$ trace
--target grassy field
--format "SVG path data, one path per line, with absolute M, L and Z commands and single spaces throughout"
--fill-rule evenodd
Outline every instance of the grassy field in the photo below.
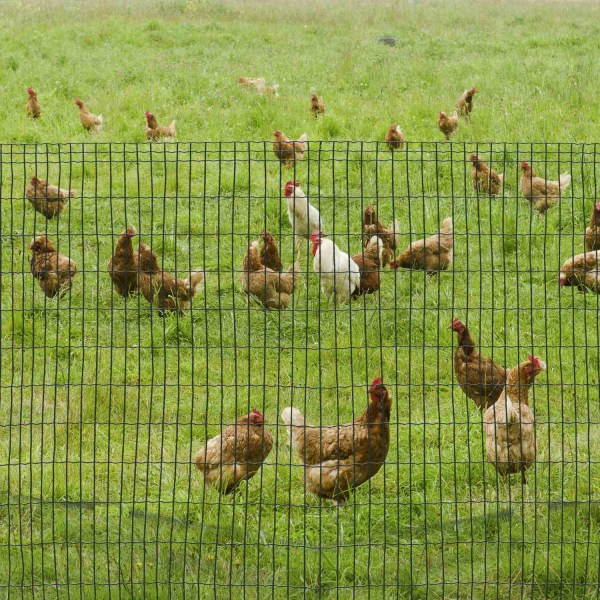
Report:
M 0 588 L 6 597 L 108 598 L 219 597 L 258 597 L 597 598 L 600 575 L 600 329 L 598 296 L 557 287 L 557 272 L 564 259 L 583 250 L 583 233 L 598 189 L 596 136 L 600 123 L 599 79 L 600 5 L 590 2 L 236 2 L 138 2 L 128 3 L 1 3 L 3 37 L 0 61 L 0 273 Z M 454 269 L 437 277 L 384 270 L 381 293 L 334 309 L 321 294 L 307 250 L 301 281 L 289 311 L 265 312 L 239 292 L 239 271 L 247 243 L 267 227 L 278 237 L 286 266 L 294 250 L 280 187 L 290 177 L 302 181 L 340 247 L 359 253 L 361 214 L 373 202 L 385 223 L 399 218 L 405 244 L 435 230 L 444 216 L 453 215 L 456 233 Z M 510 367 L 534 352 L 549 364 L 531 394 L 538 439 L 538 461 L 524 489 L 517 480 L 499 480 L 485 460 L 481 415 L 453 381 L 453 337 L 447 328 L 454 315 L 467 320 L 484 352 Z M 281 409 L 293 403 L 315 424 L 346 423 L 365 409 L 367 384 L 381 373 L 393 393 L 392 443 L 385 468 L 339 511 L 304 493 L 301 470 L 278 423 Z M 113 292 L 106 269 L 117 235 L 131 224 L 171 270 L 207 269 L 206 290 L 185 316 L 159 317 L 141 297 L 126 301 Z M 264 413 L 277 442 L 261 474 L 231 498 L 205 488 L 189 462 L 204 440 L 255 406 Z M 72 294 L 60 300 L 46 300 L 28 270 L 30 237 L 45 232 L 79 265 Z M 551 179 L 570 171 L 574 182 L 560 205 L 541 218 L 518 193 L 519 163 L 526 158 Z M 78 193 L 59 220 L 47 222 L 23 199 L 26 182 L 34 172 Z M 468 155 L 475 150 L 507 176 L 502 198 L 479 197 L 470 185 Z M 474 84 L 477 90 L 475 114 L 446 145 L 435 124 L 437 112 L 451 109 L 460 93 Z M 268 143 L 275 128 L 313 140 L 306 160 L 291 171 L 276 163 Z M 178 144 L 144 143 L 146 109 L 165 122 L 177 118 Z M 82 130 L 73 100 L 78 95 L 105 118 L 104 132 L 92 137 Z M 279 98 L 255 95 L 236 84 L 238 75 L 262 76 L 281 85 Z M 412 144 L 394 156 L 376 142 L 397 121 Z M 29 85 L 37 89 L 44 116 L 34 123 L 22 111 Z M 329 112 L 316 122 L 307 111 L 312 88 L 322 94 Z M 399 38 L 395 49 L 376 43 L 381 34 Z

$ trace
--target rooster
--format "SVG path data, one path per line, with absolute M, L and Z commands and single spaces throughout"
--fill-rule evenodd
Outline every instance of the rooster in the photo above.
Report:
M 174 119 L 169 126 L 159 126 L 157 120 L 153 113 L 147 112 L 146 111 L 145 116 L 147 124 L 146 132 L 146 138 L 152 141 L 155 141 L 166 138 L 172 138 L 176 137 L 176 133 L 175 126 L 176 122 Z
M 465 116 L 466 118 L 470 118 L 470 115 L 473 109 L 473 98 L 476 92 L 476 88 L 475 87 L 465 90 L 458 100 L 456 106 L 458 112 L 461 116 Z
M 86 106 L 81 99 L 77 98 L 74 103 L 79 107 L 80 111 L 80 119 L 83 126 L 86 130 L 92 133 L 100 131 L 102 127 L 103 121 L 102 115 L 94 115 L 88 111 Z
M 536 176 L 530 164 L 524 161 L 521 164 L 522 175 L 520 181 L 521 192 L 525 198 L 529 200 L 538 211 L 543 214 L 551 207 L 556 205 L 560 200 L 561 196 L 569 186 L 571 182 L 571 174 L 561 174 L 558 181 L 548 181 Z
M 289 221 L 296 237 L 296 246 L 299 260 L 302 247 L 302 238 L 309 239 L 313 231 L 323 231 L 323 227 L 319 211 L 314 206 L 310 204 L 305 194 L 298 183 L 290 180 L 286 182 L 284 189 L 283 187 L 284 194 L 287 200 L 287 210 Z
M 26 113 L 30 118 L 36 119 L 41 116 L 41 107 L 38 101 L 36 91 L 31 87 L 27 90 L 29 98 L 25 106 Z
M 395 150 L 402 148 L 405 140 L 405 137 L 398 124 L 393 124 L 389 129 L 386 135 L 385 141 L 389 148 L 392 152 Z
M 576 287 L 581 291 L 591 290 L 600 293 L 600 251 L 591 251 L 574 256 L 569 259 L 562 265 L 559 276 L 559 283 L 561 287 L 570 286 Z
M 590 218 L 589 225 L 586 229 L 585 236 L 585 245 L 586 251 L 600 250 L 600 201 L 596 201 Z
M 30 260 L 30 268 L 34 277 L 39 283 L 40 287 L 47 297 L 52 298 L 58 295 L 62 297 L 65 293 L 71 289 L 72 283 L 77 271 L 75 262 L 68 257 L 58 252 L 54 246 L 46 236 L 36 236 L 30 244 L 29 248 L 32 252 L 32 256 Z
M 380 286 L 380 278 L 381 258 L 383 251 L 383 243 L 380 237 L 374 235 L 368 243 L 366 248 L 360 253 L 352 257 L 353 262 L 358 265 L 360 272 L 360 282 L 358 286 L 352 294 L 353 298 L 363 294 L 372 294 L 379 290 Z
M 288 307 L 296 284 L 300 266 L 295 262 L 287 272 L 278 272 L 262 264 L 259 252 L 259 244 L 256 240 L 251 243 L 243 260 L 241 279 L 242 290 L 249 296 L 253 297 L 263 306 L 270 309 L 284 309 Z
M 49 185 L 47 181 L 39 179 L 35 176 L 30 179 L 30 184 L 26 191 L 26 195 L 28 199 L 34 207 L 36 211 L 43 214 L 48 220 L 60 214 L 66 206 L 70 198 L 76 195 L 74 191 L 62 189 L 53 185 Z
M 452 218 L 448 217 L 443 222 L 441 228 L 438 233 L 424 239 L 413 242 L 409 247 L 390 263 L 390 267 L 395 269 L 399 267 L 413 269 L 424 270 L 431 275 L 443 270 L 447 270 L 452 262 L 453 256 L 453 227 Z
M 381 378 L 376 378 L 370 386 L 370 404 L 364 413 L 354 422 L 346 425 L 318 427 L 306 425 L 303 415 L 298 409 L 287 407 L 282 411 L 281 418 L 288 428 L 291 447 L 299 457 L 304 467 L 304 475 L 306 490 L 319 497 L 333 500 L 336 505 L 340 505 L 348 499 L 350 492 L 376 475 L 384 464 L 389 449 L 390 437 L 389 426 L 392 398 Z
M 184 310 L 190 308 L 192 300 L 202 289 L 204 281 L 204 272 L 200 270 L 192 271 L 187 279 L 178 279 L 171 273 L 161 270 L 155 253 L 146 244 L 140 243 L 138 253 L 138 286 L 142 294 L 149 303 L 157 307 L 160 315 L 165 316 L 168 311 L 183 313 Z
M 273 150 L 278 159 L 284 164 L 288 166 L 293 166 L 296 160 L 302 160 L 306 151 L 306 143 L 308 139 L 306 132 L 300 136 L 298 140 L 290 140 L 285 134 L 278 130 L 274 131 Z
M 195 454 L 194 462 L 197 469 L 203 473 L 205 484 L 217 487 L 222 494 L 229 494 L 235 491 L 241 482 L 250 480 L 259 470 L 272 449 L 273 443 L 272 435 L 264 426 L 264 416 L 254 408 L 251 413 L 241 418 L 235 423 L 223 430 L 221 434 L 207 441 L 204 447 Z
M 134 227 L 130 226 L 122 233 L 117 242 L 113 256 L 109 260 L 107 266 L 115 291 L 122 296 L 126 298 L 137 291 L 138 287 L 138 256 L 133 249 L 132 238 L 136 235 L 136 231 Z
M 505 389 L 495 404 L 488 408 L 483 417 L 486 440 L 486 453 L 488 462 L 494 465 L 499 475 L 506 476 L 512 473 L 521 473 L 522 484 L 527 484 L 525 471 L 535 463 L 536 449 L 534 415 L 528 404 L 528 392 L 536 377 L 546 369 L 546 365 L 541 359 L 530 355 L 526 361 L 514 367 L 507 372 L 507 380 Z
M 450 140 L 451 136 L 455 134 L 458 128 L 458 115 L 455 111 L 450 117 L 443 111 L 439 113 L 437 123 L 438 127 L 445 137 L 446 141 Z
M 316 93 L 311 93 L 311 107 L 310 109 L 314 117 L 317 118 L 320 114 L 324 114 L 326 111 L 324 103 L 322 99 L 318 97 Z
M 333 298 L 335 305 L 343 303 L 350 299 L 361 286 L 361 270 L 355 261 L 347 254 L 339 249 L 335 243 L 325 237 L 322 233 L 316 231 L 309 237 L 312 244 L 313 264 L 313 270 L 320 278 L 322 290 L 326 297 Z
M 506 378 L 506 369 L 490 359 L 479 354 L 468 328 L 456 317 L 448 328 L 458 334 L 458 344 L 454 356 L 454 368 L 456 378 L 465 395 L 473 400 L 480 410 L 484 410 L 496 402 L 503 391 Z
M 497 174 L 494 170 L 489 168 L 485 162 L 477 156 L 471 153 L 470 160 L 472 163 L 472 173 L 471 173 L 473 185 L 476 191 L 485 194 L 497 195 L 501 191 L 504 179 L 504 174 Z
M 374 205 L 368 205 L 365 209 L 362 226 L 363 235 L 362 240 L 365 247 L 369 244 L 370 240 L 373 235 L 377 235 L 381 240 L 383 244 L 383 249 L 381 257 L 381 265 L 387 265 L 393 260 L 395 251 L 399 240 L 399 232 L 400 228 L 399 221 L 395 220 L 391 228 L 387 227 L 378 220 Z

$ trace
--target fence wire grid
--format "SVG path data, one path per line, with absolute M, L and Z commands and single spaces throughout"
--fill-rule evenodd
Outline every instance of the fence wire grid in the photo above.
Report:
M 304 158 L 286 167 L 267 142 L 18 144 L 0 145 L 1 396 L 0 414 L 0 588 L 6 597 L 259 598 L 373 597 L 390 598 L 598 598 L 600 582 L 600 498 L 599 299 L 593 283 L 559 286 L 562 263 L 586 251 L 586 232 L 598 193 L 599 154 L 596 144 L 410 143 L 392 153 L 380 142 L 310 142 Z M 364 257 L 363 215 L 370 204 L 385 227 L 397 222 L 395 257 L 415 241 L 435 234 L 447 216 L 453 220 L 453 258 L 447 270 L 435 273 L 380 264 L 380 289 L 337 304 L 321 288 L 309 240 L 297 242 L 287 214 L 286 181 L 296 181 L 320 213 L 326 237 L 351 256 Z M 480 354 L 509 369 L 535 355 L 547 365 L 528 392 L 537 452 L 523 485 L 520 473 L 502 476 L 487 459 L 485 415 L 462 390 L 455 368 L 457 333 L 449 328 L 455 317 L 467 325 Z M 360 428 L 336 429 L 360 418 L 370 404 L 371 382 L 380 376 L 391 399 L 389 426 L 383 416 L 376 436 L 366 442 L 384 451 L 372 477 L 348 493 L 340 506 L 304 484 L 305 466 L 321 462 L 291 447 L 282 413 L 287 406 L 301 411 L 317 436 L 309 443 L 349 434 L 354 472 L 374 466 L 356 440 Z M 196 456 L 209 440 L 253 410 L 264 415 L 264 424 L 237 425 L 238 438 L 257 428 L 265 459 L 256 475 L 225 494 L 197 469 Z M 293 292 L 280 310 L 264 308 L 259 298 L 243 293 L 244 256 L 266 230 L 278 245 L 284 272 L 297 261 Z M 189 303 L 182 300 L 190 285 L 179 282 L 181 310 L 161 310 L 166 281 L 154 282 L 152 305 L 142 291 L 141 243 L 152 249 L 161 268 L 184 280 L 199 272 L 201 283 Z M 541 215 L 520 191 L 522 160 L 548 181 L 569 172 L 571 185 L 561 185 L 561 200 Z M 30 265 L 32 239 L 43 235 L 77 266 L 74 278 L 63 262 L 60 293 L 47 297 L 48 273 Z M 126 299 L 114 287 L 107 264 L 126 228 L 134 227 L 134 292 Z M 52 219 L 35 210 L 26 193 L 33 176 L 72 192 L 59 215 Z M 473 185 L 471 153 L 505 176 L 496 195 Z M 319 471 L 317 489 L 332 471 Z

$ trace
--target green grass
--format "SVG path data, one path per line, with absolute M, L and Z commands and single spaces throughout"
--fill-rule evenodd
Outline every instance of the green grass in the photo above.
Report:
M 597 598 L 600 531 L 598 296 L 557 288 L 557 271 L 563 261 L 583 248 L 582 236 L 597 189 L 595 135 L 600 123 L 597 88 L 600 6 L 590 2 L 315 3 L 187 1 L 102 5 L 2 3 L 0 195 L 0 384 L 0 586 L 12 585 L 10 597 L 168 597 L 239 597 L 244 584 L 247 597 L 368 597 L 368 584 L 374 597 Z M 268 313 L 245 301 L 237 282 L 245 247 L 265 226 L 278 235 L 286 265 L 293 258 L 290 229 L 279 189 L 290 176 L 263 145 L 275 128 L 316 141 L 294 175 L 320 204 L 324 221 L 342 248 L 360 252 L 360 217 L 367 202 L 376 202 L 384 222 L 399 217 L 405 242 L 433 231 L 444 216 L 455 216 L 455 270 L 430 279 L 419 273 L 384 271 L 381 293 L 334 310 L 321 295 L 307 255 L 292 310 Z M 485 352 L 510 366 L 535 351 L 549 366 L 534 388 L 539 460 L 524 490 L 517 481 L 499 481 L 485 462 L 480 414 L 453 383 L 451 318 L 466 317 Z M 339 512 L 303 493 L 302 473 L 277 422 L 282 408 L 294 402 L 313 423 L 347 422 L 366 407 L 366 383 L 382 372 L 394 395 L 392 443 L 385 468 Z M 207 287 L 186 316 L 161 319 L 141 297 L 125 301 L 113 293 L 105 267 L 118 233 L 131 223 L 171 269 L 207 268 Z M 277 441 L 263 471 L 235 497 L 222 498 L 205 488 L 189 463 L 202 441 L 254 406 L 264 411 Z M 47 231 L 80 269 L 71 294 L 59 301 L 46 300 L 29 273 L 27 246 L 33 234 Z M 572 172 L 574 182 L 559 208 L 540 218 L 518 194 L 518 160 L 534 157 L 539 172 Z M 79 192 L 59 221 L 45 222 L 23 198 L 27 178 L 35 171 Z M 475 144 L 506 176 L 505 198 L 489 201 L 472 191 L 466 161 Z M 434 120 L 471 84 L 478 87 L 474 117 L 458 131 L 455 145 L 443 144 Z M 161 122 L 177 118 L 179 145 L 143 144 L 144 110 L 153 110 Z M 394 157 L 372 143 L 333 144 L 331 140 L 380 140 L 395 121 L 414 144 Z M 105 118 L 105 130 L 92 138 L 81 130 L 73 99 L 78 95 Z M 237 86 L 238 75 L 262 75 L 280 84 L 280 98 L 260 97 Z M 38 122 L 26 119 L 23 109 L 29 84 L 37 89 L 44 113 Z M 310 88 L 323 95 L 329 112 L 316 122 L 307 111 Z M 548 146 L 484 144 L 490 142 L 564 142 Z M 397 36 L 396 49 L 376 44 L 379 35 Z

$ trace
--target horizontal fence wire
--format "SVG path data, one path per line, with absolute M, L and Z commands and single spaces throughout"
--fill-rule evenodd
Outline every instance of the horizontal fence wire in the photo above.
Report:
M 586 232 L 598 193 L 598 147 L 594 144 L 504 143 L 408 143 L 394 152 L 378 142 L 316 141 L 290 165 L 280 163 L 270 142 L 0 144 L 0 588 L 7 597 L 72 597 L 361 597 L 504 598 L 597 597 L 600 583 L 600 333 L 598 285 L 561 285 L 561 265 L 586 251 Z M 287 181 L 297 182 L 321 217 L 326 238 L 352 257 L 364 258 L 363 215 L 370 204 L 386 228 L 397 222 L 395 257 L 414 242 L 435 234 L 448 216 L 453 222 L 453 257 L 447 269 L 436 272 L 379 265 L 380 289 L 345 302 L 328 297 L 325 278 L 314 272 L 314 243 L 294 235 L 285 190 Z M 479 353 L 510 369 L 534 356 L 547 365 L 528 392 L 537 454 L 526 472 L 504 476 L 489 462 L 487 417 L 462 390 L 455 362 L 457 333 L 449 329 L 455 317 L 467 325 Z M 226 494 L 198 469 L 197 451 L 253 410 L 264 415 L 259 444 L 273 443 L 256 475 Z M 284 308 L 266 308 L 258 293 L 244 294 L 244 257 L 267 230 L 279 246 L 285 276 L 291 266 L 295 288 Z M 340 467 L 341 449 L 311 487 L 306 479 L 321 459 L 305 457 L 297 444 L 318 446 L 326 438 L 341 446 L 343 434 L 349 436 L 353 476 L 376 465 L 371 477 L 355 489 L 316 496 Z M 49 274 L 30 265 L 36 236 L 44 236 L 77 266 L 75 276 L 53 298 L 45 294 Z M 160 305 L 166 280 L 144 279 L 140 243 L 152 249 L 160 269 L 190 282 L 197 272 L 202 284 L 179 311 Z M 113 285 L 108 263 L 124 230 L 135 227 L 134 293 L 125 299 Z M 568 172 L 572 181 L 561 180 L 560 199 L 543 214 L 522 195 L 521 163 L 525 160 L 540 178 L 555 181 Z M 358 450 L 359 427 L 337 429 L 360 418 L 373 400 L 372 382 L 380 376 L 391 401 L 390 416 L 369 433 L 366 455 Z M 48 218 L 32 206 L 42 193 L 27 194 L 33 177 L 73 192 L 57 217 Z M 504 178 L 495 194 L 472 184 L 473 153 Z M 310 427 L 288 428 L 281 418 L 287 406 L 301 411 Z M 233 453 L 253 426 L 237 424 Z M 141 290 L 145 280 L 155 282 L 153 305 Z M 369 451 L 385 447 L 385 460 L 375 461 Z M 524 435 L 511 446 L 523 451 Z M 225 445 L 214 456 L 225 462 Z M 586 275 L 598 279 L 598 264 Z

